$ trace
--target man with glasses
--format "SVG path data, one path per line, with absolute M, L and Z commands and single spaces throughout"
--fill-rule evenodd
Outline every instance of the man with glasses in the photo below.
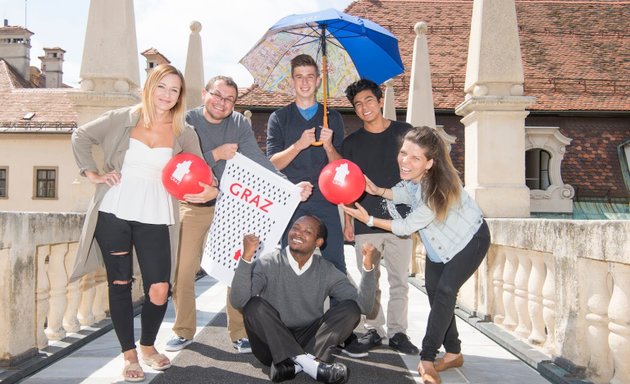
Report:
M 216 76 L 209 80 L 202 92 L 203 105 L 188 111 L 185 120 L 194 127 L 199 137 L 202 152 L 205 159 L 219 181 L 226 167 L 226 161 L 232 158 L 238 152 L 268 169 L 281 175 L 263 153 L 256 140 L 250 123 L 242 114 L 233 110 L 238 94 L 238 88 L 232 77 Z M 204 240 L 211 224 L 214 213 L 215 199 L 205 204 L 180 203 L 180 244 L 177 261 L 176 273 L 173 288 L 173 299 L 176 317 L 173 329 L 175 334 L 165 347 L 166 351 L 179 351 L 191 343 L 196 329 L 196 310 L 194 286 L 196 273 L 199 272 Z M 228 322 L 228 333 L 236 350 L 241 353 L 251 352 L 243 322 L 242 314 L 231 306 L 228 299 L 226 307 Z M 301 197 L 304 201 L 310 194 L 312 186 L 308 183 L 297 183 L 302 189 Z

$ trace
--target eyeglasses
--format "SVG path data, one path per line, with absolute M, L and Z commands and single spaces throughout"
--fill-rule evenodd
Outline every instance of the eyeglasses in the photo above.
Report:
M 232 97 L 224 97 L 219 93 L 215 91 L 207 91 L 210 95 L 216 98 L 217 100 L 222 101 L 227 104 L 235 105 L 236 99 Z

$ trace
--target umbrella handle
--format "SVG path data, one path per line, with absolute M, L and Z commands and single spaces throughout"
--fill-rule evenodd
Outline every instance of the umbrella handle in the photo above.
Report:
M 323 127 L 329 128 L 328 127 L 327 99 L 328 88 L 327 79 L 327 59 L 326 52 L 325 48 L 321 51 L 323 52 L 322 61 L 322 74 L 323 82 L 322 80 L 323 94 Z M 323 142 L 319 140 L 312 143 L 313 146 L 322 146 Z M 325 44 L 325 38 L 321 41 Z M 325 36 L 325 29 L 323 35 Z
M 315 127 L 315 134 L 316 140 L 311 143 L 312 146 L 321 146 L 323 145 L 323 141 L 319 140 L 319 136 L 321 135 L 321 130 L 323 126 L 318 126 L 320 127 Z

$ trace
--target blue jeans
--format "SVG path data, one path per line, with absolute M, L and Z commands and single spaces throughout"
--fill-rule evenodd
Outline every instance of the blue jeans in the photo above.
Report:
M 490 233 L 485 219 L 480 228 L 467 245 L 447 263 L 435 263 L 426 258 L 425 275 L 425 284 L 431 308 L 428 320 L 425 336 L 422 342 L 421 360 L 434 361 L 441 345 L 444 345 L 446 352 L 457 354 L 461 352 L 461 343 L 457 329 L 454 313 L 458 292 L 461 287 L 473 274 L 478 268 L 485 256 L 490 244 Z

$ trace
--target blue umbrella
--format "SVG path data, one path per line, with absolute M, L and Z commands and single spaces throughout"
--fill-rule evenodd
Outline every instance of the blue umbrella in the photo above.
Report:
M 327 9 L 322 11 L 305 14 L 291 15 L 283 18 L 273 25 L 246 55 L 240 61 L 254 77 L 254 81 L 262 90 L 287 93 L 291 90 L 288 80 L 290 76 L 290 60 L 299 54 L 308 54 L 316 60 L 322 69 L 322 94 L 326 117 L 327 97 L 343 96 L 346 86 L 360 78 L 367 78 L 379 84 L 403 72 L 404 68 L 400 56 L 397 39 L 391 32 L 370 20 L 346 14 L 334 9 Z M 327 127 L 327 118 L 323 123 Z

